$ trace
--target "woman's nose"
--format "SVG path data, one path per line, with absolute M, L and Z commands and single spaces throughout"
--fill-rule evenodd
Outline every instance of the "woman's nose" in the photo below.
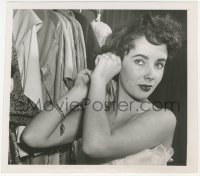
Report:
M 145 73 L 144 78 L 150 81 L 154 80 L 154 76 L 155 76 L 154 72 L 154 68 L 152 66 L 148 66 L 148 68 L 146 68 L 146 72 Z

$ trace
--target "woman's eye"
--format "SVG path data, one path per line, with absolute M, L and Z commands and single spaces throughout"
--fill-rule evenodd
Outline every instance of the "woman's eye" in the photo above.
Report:
M 140 59 L 136 59 L 135 62 L 136 64 L 140 65 L 144 65 L 144 61 Z
M 165 65 L 162 63 L 158 63 L 157 62 L 156 67 L 160 69 L 160 68 L 164 68 Z

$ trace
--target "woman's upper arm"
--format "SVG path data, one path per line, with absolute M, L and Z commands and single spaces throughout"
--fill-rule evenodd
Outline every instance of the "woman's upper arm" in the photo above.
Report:
M 128 121 L 126 124 L 112 131 L 112 135 L 108 137 L 105 137 L 104 144 L 99 144 L 90 156 L 97 157 L 108 157 L 115 158 L 122 157 L 139 152 L 145 149 L 154 147 L 165 142 L 169 137 L 173 137 L 174 130 L 176 125 L 176 119 L 174 115 L 171 111 L 167 110 L 163 110 L 159 111 L 150 111 L 133 120 Z
M 58 125 L 58 126 L 54 132 L 54 133 L 50 135 L 48 139 L 49 141 L 57 139 L 56 145 L 60 145 L 68 143 L 73 141 L 75 138 L 78 132 L 80 126 L 81 118 L 83 112 L 82 110 L 78 110 L 76 111 L 71 111 L 67 116 L 64 121 L 65 130 L 63 134 L 61 136 L 60 133 L 60 125 Z
M 73 111 L 68 114 L 65 118 L 64 122 L 63 123 L 65 127 L 65 131 L 64 132 L 61 136 L 60 133 L 60 123 L 57 127 L 49 136 L 48 138 L 44 139 L 43 139 L 39 136 L 33 136 L 32 134 L 31 138 L 29 135 L 22 135 L 22 139 L 25 143 L 31 147 L 38 148 L 42 148 L 55 146 L 65 144 L 73 141 L 76 136 L 80 125 L 82 110 L 76 110 L 78 111 Z M 56 117 L 51 117 L 54 118 Z M 34 137 L 34 141 L 33 139 Z

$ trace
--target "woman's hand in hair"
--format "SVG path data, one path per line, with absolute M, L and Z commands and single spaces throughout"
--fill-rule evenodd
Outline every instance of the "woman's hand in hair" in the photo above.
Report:
M 120 72 L 121 68 L 121 61 L 120 57 L 110 52 L 109 53 L 101 54 L 103 55 L 98 55 L 95 61 L 96 66 L 91 76 L 91 78 L 96 80 L 99 81 L 103 81 L 107 84 L 114 76 Z

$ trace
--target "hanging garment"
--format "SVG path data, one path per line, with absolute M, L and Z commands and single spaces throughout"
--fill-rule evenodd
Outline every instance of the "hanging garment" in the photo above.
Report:
M 76 57 L 75 43 L 73 35 L 72 27 L 69 21 L 65 19 L 62 15 L 56 12 L 55 13 L 62 25 L 63 31 L 63 35 L 65 42 L 65 48 L 67 47 L 72 52 L 72 56 L 71 58 L 67 58 L 65 57 L 66 60 L 63 61 L 64 69 L 63 68 L 64 73 L 63 77 L 63 81 L 65 81 L 65 85 L 70 89 L 73 87 L 73 83 L 75 78 L 77 75 L 77 66 Z M 70 71 L 66 68 L 71 64 L 73 65 L 73 71 L 74 77 L 73 79 L 67 76 L 70 74 L 67 72 Z M 55 93 L 57 92 L 56 90 Z M 65 52 L 64 54 L 66 54 Z
M 21 80 L 21 84 L 23 91 L 23 95 L 24 93 L 23 99 L 28 98 L 35 103 L 40 110 L 44 109 L 43 108 L 42 90 L 40 72 L 39 61 L 39 57 L 37 37 L 37 33 L 41 26 L 41 21 L 37 16 L 32 10 L 16 10 L 14 14 L 13 23 L 13 32 L 14 44 L 16 48 L 17 52 L 17 58 Z M 19 139 L 24 128 L 24 126 L 18 126 L 16 130 L 18 131 L 17 135 L 17 139 Z M 20 154 L 20 156 L 23 156 L 28 154 L 19 148 Z M 17 116 L 22 120 L 24 120 L 24 116 L 23 118 L 22 115 Z M 21 102 L 18 100 L 16 100 L 17 103 Z M 19 142 L 19 140 L 16 141 Z
M 17 52 L 18 58 L 19 72 L 20 70 L 21 83 L 24 94 L 25 95 L 29 98 L 42 110 L 43 108 L 42 90 L 41 81 L 40 71 L 39 60 L 38 44 L 37 39 L 37 32 L 40 28 L 42 22 L 32 10 L 17 10 L 14 17 L 13 22 L 13 32 L 14 42 Z
M 77 57 L 75 47 L 75 42 L 73 36 L 74 36 L 72 27 L 69 21 L 67 21 L 64 17 L 57 13 L 51 10 L 47 10 L 44 18 L 43 19 L 43 26 L 38 34 L 39 43 L 40 63 L 42 76 L 44 99 L 46 103 L 50 99 L 54 101 L 57 100 L 63 96 L 72 86 L 77 74 L 77 66 L 76 59 Z M 48 164 L 69 164 L 70 160 L 70 156 L 71 150 L 70 143 L 62 147 L 58 147 L 52 151 L 49 155 L 48 160 Z M 64 151 L 65 155 L 59 151 Z M 47 97 L 50 96 L 51 98 Z
M 70 23 L 72 27 L 73 35 L 74 39 L 74 43 L 76 52 L 76 56 L 77 72 L 79 72 L 84 69 L 87 68 L 86 51 L 85 46 L 85 42 L 83 33 L 82 28 L 79 22 L 75 19 L 74 15 L 71 11 L 67 10 L 57 10 L 55 11 L 63 15 Z
M 10 121 L 14 119 L 14 122 L 19 125 L 21 120 L 15 119 L 15 117 L 12 119 L 10 115 L 9 124 L 9 145 L 8 160 L 8 164 L 21 164 L 20 156 L 17 143 L 17 137 L 15 132 L 16 128 L 16 125 L 15 125 Z M 12 40 L 12 53 L 11 70 L 11 78 L 13 78 L 15 74 L 16 70 L 15 68 L 15 64 L 19 64 L 17 62 L 17 55 L 16 51 L 14 47 L 14 43 Z M 21 90 L 21 87 L 20 74 L 18 74 L 19 80 L 17 85 L 19 85 L 19 89 Z M 12 100 L 11 99 L 12 96 L 10 94 L 10 109 L 12 109 L 12 106 L 15 104 L 11 104 Z M 13 90 L 14 86 L 14 82 L 12 85 L 12 89 L 10 90 Z M 14 79 L 11 80 L 14 81 Z M 10 113 L 11 115 L 11 110 Z M 17 68 L 18 70 L 18 67 Z
M 76 29 L 71 21 L 71 20 L 70 16 L 74 15 L 68 10 L 67 10 L 64 12 L 60 10 L 54 10 L 55 13 L 58 17 L 62 23 L 63 25 L 63 27 L 66 37 L 68 37 L 71 45 L 73 57 L 72 58 L 72 62 L 74 65 L 74 71 L 76 74 L 77 76 L 77 70 L 79 66 L 78 65 L 78 61 L 77 63 L 79 53 L 77 53 L 77 42 L 78 34 Z M 69 78 L 65 77 L 64 79 L 65 83 L 68 88 L 72 88 L 73 86 L 73 80 Z
M 73 59 L 73 63 L 76 63 L 76 73 L 86 68 L 87 67 L 86 60 L 85 44 L 83 36 L 83 33 L 80 24 L 71 16 L 68 15 L 72 13 L 71 12 L 67 10 L 61 13 L 59 11 L 55 12 L 57 14 L 59 18 L 62 23 L 65 32 L 69 33 L 69 37 L 65 34 L 70 40 L 73 51 L 73 56 L 77 56 L 72 58 Z M 69 163 L 69 164 L 73 163 L 73 159 L 71 153 L 72 155 L 71 149 L 72 144 L 71 143 L 59 148 L 59 164 L 64 164 Z
M 63 81 L 64 69 L 63 58 L 64 60 L 64 49 L 63 32 L 61 24 L 58 18 L 54 12 L 50 10 L 45 10 L 45 13 L 42 14 L 43 19 L 43 25 L 39 32 L 38 33 L 39 53 L 40 57 L 40 64 L 42 79 L 42 87 L 43 97 L 44 103 L 45 103 L 51 100 L 55 101 L 65 94 L 68 90 Z M 50 149 L 45 157 L 45 164 L 59 164 L 59 155 L 58 148 L 54 149 Z M 73 70 L 73 64 L 71 63 L 72 64 L 68 64 L 69 68 L 68 71 Z M 72 58 L 72 52 L 70 49 L 68 53 L 69 58 Z M 68 77 L 72 77 L 71 73 Z M 44 11 L 40 11 L 38 12 L 42 12 Z
M 81 25 L 84 37 L 85 45 L 86 49 L 87 63 L 87 68 L 91 70 L 93 70 L 95 66 L 95 59 L 98 54 L 100 54 L 101 50 L 101 49 L 95 35 L 91 25 L 90 22 L 89 23 L 86 17 L 85 17 L 81 14 L 77 12 L 73 11 L 75 18 L 80 24 Z
M 26 126 L 40 111 L 40 110 L 34 102 L 25 95 L 24 96 L 23 90 L 21 84 L 21 80 L 20 73 L 18 65 L 18 56 L 14 45 L 14 41 L 13 39 L 12 48 L 12 52 L 11 73 L 11 78 L 12 76 L 14 82 L 13 85 L 13 89 L 11 93 L 10 94 L 10 109 L 9 130 L 9 137 L 10 155 L 9 164 L 21 164 L 20 156 L 21 157 L 20 150 L 17 139 L 16 130 L 20 126 Z M 26 153 L 25 155 L 27 155 L 27 153 L 26 152 L 22 151 L 21 152 Z
M 87 9 L 82 9 L 78 10 L 72 10 L 82 14 L 87 20 L 90 24 L 95 18 L 96 20 L 96 16 L 97 10 Z
M 16 128 L 18 126 L 24 126 L 28 124 L 32 119 L 35 116 L 40 112 L 40 110 L 34 102 L 23 93 L 23 89 L 21 85 L 21 78 L 19 69 L 18 64 L 18 60 L 17 58 L 18 56 L 13 43 L 12 50 L 12 63 L 11 61 L 12 67 L 12 74 L 14 82 L 13 89 L 11 93 L 10 94 L 10 123 L 15 124 Z
M 47 90 L 52 100 L 56 100 L 65 95 L 68 89 L 65 84 L 64 79 L 71 80 L 75 80 L 77 74 L 76 69 L 73 62 L 73 50 L 71 47 L 69 34 L 64 30 L 63 25 L 56 14 L 52 10 L 47 10 L 46 15 L 43 21 L 43 26 L 38 34 L 39 43 L 40 63 L 42 77 L 43 87 L 43 96 L 44 102 L 50 101 L 46 92 Z
M 93 20 L 91 23 L 91 25 L 93 29 L 97 39 L 100 46 L 101 48 L 104 45 L 107 38 L 112 32 L 111 28 L 105 23 L 101 22 L 100 19 L 98 20 Z
M 75 43 L 73 35 L 72 27 L 70 23 L 64 16 L 59 13 L 55 12 L 55 13 L 60 21 L 63 27 L 63 31 L 64 37 L 66 40 L 69 40 L 68 45 L 65 46 L 70 48 L 71 48 L 72 52 L 72 56 L 71 61 L 74 65 L 74 72 L 77 76 L 77 60 L 75 48 Z M 72 144 L 68 144 L 57 148 L 58 149 L 57 152 L 59 160 L 59 164 L 68 164 L 70 163 L 71 145 Z M 66 81 L 65 84 L 71 87 L 67 87 L 70 88 L 74 85 L 72 84 L 74 80 L 72 80 L 66 77 L 64 77 L 65 81 Z M 54 158 L 50 158 L 54 160 L 55 160 L 55 156 Z M 56 153 L 53 155 L 56 156 Z M 66 62 L 63 63 L 67 64 Z M 69 46 L 70 43 L 70 47 Z M 66 71 L 65 69 L 64 71 Z M 65 76 L 65 73 L 64 74 Z
M 8 164 L 22 164 L 21 159 L 20 161 L 20 156 L 17 142 L 16 138 L 17 139 L 15 131 L 16 127 L 12 124 L 10 124 L 9 127 L 9 153 Z
M 82 28 L 79 22 L 75 19 L 74 20 L 78 33 L 78 46 L 77 44 L 78 48 L 77 46 L 78 51 L 76 52 L 79 52 L 79 56 L 78 63 L 79 63 L 78 72 L 80 72 L 82 70 L 87 68 L 87 64 L 86 53 L 85 41 Z

